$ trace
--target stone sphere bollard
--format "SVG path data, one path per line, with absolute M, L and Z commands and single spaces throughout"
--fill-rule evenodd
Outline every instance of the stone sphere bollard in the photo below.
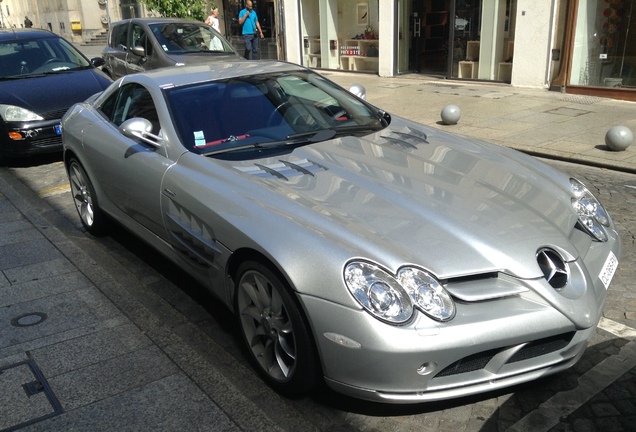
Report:
M 451 104 L 444 107 L 441 112 L 441 118 L 443 123 L 448 125 L 452 125 L 457 124 L 461 116 L 461 112 L 459 107 Z
M 353 94 L 357 96 L 362 99 L 366 99 L 366 91 L 365 87 L 359 84 L 354 84 L 350 87 L 349 91 Z
M 623 126 L 612 126 L 608 131 L 605 136 L 605 142 L 608 148 L 613 151 L 622 151 L 628 148 L 631 144 L 633 140 L 633 134 L 631 130 L 627 127 Z

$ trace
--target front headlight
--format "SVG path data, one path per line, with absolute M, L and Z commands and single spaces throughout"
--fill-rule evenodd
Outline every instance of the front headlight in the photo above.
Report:
M 366 310 L 376 317 L 389 322 L 398 324 L 408 321 L 413 313 L 413 306 L 408 295 L 395 278 L 388 273 L 376 266 L 365 262 L 352 262 L 346 266 L 344 273 L 345 284 L 356 299 Z
M 416 268 L 407 267 L 400 270 L 397 277 L 401 285 L 405 287 L 416 307 L 433 319 L 440 321 L 447 321 L 451 319 L 455 316 L 455 305 L 450 295 L 435 278 L 426 272 Z
M 421 269 L 410 267 L 405 267 L 401 269 L 396 277 L 376 265 L 363 261 L 350 262 L 345 268 L 344 273 L 345 284 L 356 300 L 369 312 L 375 317 L 393 324 L 402 324 L 411 319 L 416 308 L 437 321 L 447 321 L 453 318 L 455 314 L 455 306 L 451 297 L 434 277 Z
M 21 107 L 10 105 L 0 104 L 0 117 L 5 121 L 36 121 L 43 120 L 43 118 L 37 114 L 31 111 Z
M 580 224 L 595 240 L 603 242 L 608 241 L 608 236 L 605 227 L 609 227 L 610 223 L 608 214 L 602 205 L 586 187 L 578 180 L 571 178 L 570 183 L 574 196 L 571 200 L 572 204 L 578 215 Z

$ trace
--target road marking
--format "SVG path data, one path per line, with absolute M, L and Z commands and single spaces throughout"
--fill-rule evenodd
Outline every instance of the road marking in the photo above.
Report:
M 618 337 L 631 340 L 636 339 L 636 330 L 632 328 L 606 318 L 601 318 L 598 327 L 608 332 L 613 334 Z
M 565 418 L 589 401 L 597 394 L 613 383 L 636 366 L 636 330 L 603 317 L 599 324 L 600 328 L 622 338 L 631 340 L 622 347 L 618 354 L 608 357 L 579 377 L 577 386 L 573 389 L 558 393 L 543 403 L 536 409 L 515 423 L 509 430 L 516 432 L 533 432 L 548 431 L 559 424 L 561 418 Z
M 66 185 L 57 186 L 42 190 L 37 193 L 39 197 L 44 198 L 45 198 L 57 195 L 70 191 L 70 187 L 67 183 Z

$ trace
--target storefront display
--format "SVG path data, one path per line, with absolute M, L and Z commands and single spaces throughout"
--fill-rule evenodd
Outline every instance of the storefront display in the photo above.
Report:
M 378 0 L 351 1 L 347 0 L 302 0 L 301 5 L 301 23 L 303 38 L 303 56 L 302 61 L 304 65 L 315 68 L 378 72 L 379 58 L 378 22 L 379 18 L 378 7 Z
M 636 88 L 636 29 L 631 29 L 634 0 L 579 0 L 576 18 L 574 42 L 569 83 L 572 86 L 605 87 L 631 89 Z

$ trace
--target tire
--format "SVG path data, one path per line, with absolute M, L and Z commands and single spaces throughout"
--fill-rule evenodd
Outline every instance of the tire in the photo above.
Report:
M 290 288 L 277 276 L 260 262 L 249 261 L 240 265 L 237 271 L 235 305 L 240 329 L 250 358 L 266 382 L 278 392 L 288 397 L 296 397 L 304 395 L 314 388 L 317 381 L 318 371 L 313 340 L 296 299 Z
M 81 165 L 76 159 L 71 159 L 68 168 L 68 174 L 73 200 L 82 224 L 87 232 L 95 236 L 101 236 L 105 234 L 107 230 L 107 221 L 106 217 L 100 209 L 98 205 L 96 194 L 90 179 Z

